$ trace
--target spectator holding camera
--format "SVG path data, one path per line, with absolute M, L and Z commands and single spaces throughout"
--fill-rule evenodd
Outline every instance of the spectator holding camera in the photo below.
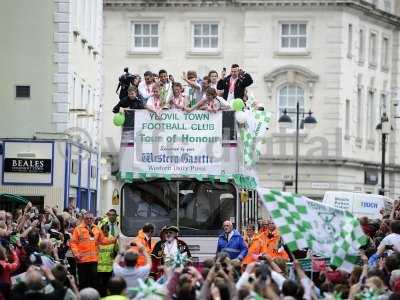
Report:
M 387 246 L 393 250 L 400 253 L 400 220 L 393 220 L 390 225 L 391 231 L 391 233 L 383 238 L 383 239 L 380 243 L 378 249 L 378 253 L 381 254 L 387 249 Z
M 229 102 L 236 98 L 244 99 L 245 93 L 245 89 L 250 86 L 253 82 L 252 77 L 247 73 L 240 69 L 238 64 L 233 64 L 231 67 L 231 74 L 224 78 L 223 78 L 218 81 L 217 89 L 223 91 L 223 98 Z

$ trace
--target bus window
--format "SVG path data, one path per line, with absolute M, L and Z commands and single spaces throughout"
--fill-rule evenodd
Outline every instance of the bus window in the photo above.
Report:
M 236 204 L 236 191 L 233 185 L 225 183 L 215 183 L 192 181 L 181 181 L 179 184 L 179 225 L 182 235 L 191 236 L 216 236 L 221 232 L 222 222 L 225 220 L 235 220 Z
M 140 228 L 146 223 L 153 223 L 155 226 L 156 233 L 164 226 L 179 225 L 181 235 L 186 236 L 216 236 L 221 232 L 222 222 L 226 220 L 236 221 L 236 208 L 237 196 L 235 187 L 227 183 L 220 183 L 200 182 L 196 180 L 164 181 L 162 180 L 154 180 L 156 181 L 126 184 L 122 187 L 121 225 L 122 233 L 127 236 L 135 236 Z M 177 210 L 177 200 L 179 194 L 179 214 Z M 179 224 L 176 223 L 179 215 Z
M 155 233 L 157 234 L 164 225 L 176 225 L 177 213 L 177 207 L 176 203 L 177 195 L 177 191 L 176 182 L 170 181 L 165 182 L 161 181 L 152 181 L 152 182 L 125 184 L 122 189 L 121 226 L 122 233 L 127 236 L 135 236 L 137 233 L 145 223 L 151 223 L 155 225 Z

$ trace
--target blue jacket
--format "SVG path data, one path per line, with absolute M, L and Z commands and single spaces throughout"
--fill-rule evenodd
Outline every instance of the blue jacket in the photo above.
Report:
M 247 254 L 248 250 L 248 248 L 243 238 L 237 230 L 233 230 L 233 235 L 229 241 L 229 243 L 227 240 L 224 233 L 221 234 L 218 239 L 217 249 L 217 253 L 224 252 L 228 253 L 230 259 L 238 259 L 242 260 Z

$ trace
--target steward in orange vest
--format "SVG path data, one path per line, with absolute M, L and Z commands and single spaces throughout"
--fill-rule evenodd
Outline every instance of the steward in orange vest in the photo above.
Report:
M 136 236 L 131 244 L 132 247 L 128 250 L 138 254 L 138 258 L 136 266 L 141 267 L 146 265 L 146 258 L 144 254 L 139 252 L 139 247 L 142 246 L 144 247 L 144 251 L 150 256 L 156 243 L 152 238 L 154 231 L 154 225 L 152 224 L 146 223 L 138 233 L 138 235 Z
M 94 218 L 92 214 L 88 213 L 85 214 L 81 223 L 74 230 L 70 242 L 71 249 L 77 262 L 79 286 L 82 289 L 86 287 L 97 287 L 97 266 L 99 251 L 99 245 L 106 245 L 115 243 L 116 239 L 115 238 L 107 239 L 104 234 L 96 225 L 93 224 Z
M 280 234 L 272 220 L 266 221 L 264 220 L 260 229 L 260 233 L 253 240 L 253 242 L 249 248 L 248 254 L 243 261 L 243 264 L 246 265 L 257 260 L 259 255 L 265 255 L 273 259 L 278 258 L 282 258 L 289 261 L 289 257 L 283 248 L 281 250 L 280 243 L 281 238 Z

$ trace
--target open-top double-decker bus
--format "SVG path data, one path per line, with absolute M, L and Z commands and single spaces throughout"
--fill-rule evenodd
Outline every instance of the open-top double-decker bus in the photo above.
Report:
M 201 261 L 215 254 L 217 239 L 222 230 L 223 220 L 231 220 L 237 229 L 241 229 L 250 222 L 256 222 L 260 214 L 255 187 L 254 177 L 243 175 L 244 165 L 241 145 L 234 111 L 221 111 L 214 113 L 203 111 L 195 111 L 190 113 L 174 110 L 164 110 L 157 114 L 144 110 L 126 110 L 125 115 L 125 122 L 122 128 L 122 135 L 120 151 L 120 162 L 121 200 L 120 204 L 121 230 L 124 237 L 134 237 L 143 224 L 149 222 L 154 224 L 157 232 L 165 225 L 174 225 L 180 229 L 180 235 L 188 244 L 194 258 Z

